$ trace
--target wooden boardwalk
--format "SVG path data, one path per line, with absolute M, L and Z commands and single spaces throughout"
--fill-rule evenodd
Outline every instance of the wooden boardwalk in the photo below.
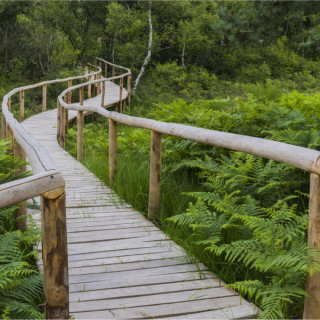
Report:
M 253 318 L 257 312 L 257 308 L 243 299 L 233 290 L 224 288 L 225 284 L 214 275 L 206 270 L 203 265 L 190 262 L 185 252 L 142 215 L 117 197 L 113 192 L 80 163 L 57 144 L 57 121 L 56 110 L 51 110 L 34 116 L 24 121 L 21 125 L 44 146 L 64 176 L 66 183 L 70 300 L 70 315 L 76 319 L 145 319 L 162 318 L 197 319 L 234 319 Z M 105 103 L 108 105 L 116 102 L 119 96 L 118 86 L 107 81 Z M 83 105 L 101 103 L 101 96 L 85 101 Z M 37 220 L 41 210 L 28 209 Z M 76 112 L 69 112 L 69 119 L 74 118 Z

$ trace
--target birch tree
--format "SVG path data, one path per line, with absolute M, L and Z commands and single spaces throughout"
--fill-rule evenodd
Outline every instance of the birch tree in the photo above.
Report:
M 152 49 L 153 30 L 152 24 L 151 7 L 151 0 L 149 2 L 149 15 L 148 13 L 149 21 L 149 37 L 148 50 L 147 55 L 142 66 L 138 75 L 135 81 L 134 86 L 132 91 L 132 95 L 134 96 L 138 86 L 140 80 L 145 71 L 151 57 Z

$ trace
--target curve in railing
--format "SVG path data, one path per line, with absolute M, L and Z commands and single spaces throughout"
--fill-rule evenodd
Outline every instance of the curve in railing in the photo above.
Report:
M 236 134 L 222 132 L 173 123 L 168 123 L 142 118 L 135 117 L 104 109 L 100 106 L 87 106 L 82 103 L 78 104 L 69 104 L 63 100 L 64 96 L 78 88 L 82 93 L 85 87 L 93 85 L 104 86 L 104 82 L 117 79 L 121 76 L 111 76 L 111 78 L 86 82 L 66 89 L 58 97 L 58 108 L 78 111 L 77 123 L 78 127 L 77 143 L 78 159 L 81 160 L 83 155 L 83 112 L 95 112 L 109 119 L 109 180 L 112 187 L 117 168 L 116 154 L 117 150 L 117 123 L 121 123 L 129 126 L 147 129 L 151 131 L 150 166 L 149 200 L 148 207 L 148 219 L 157 219 L 159 211 L 160 196 L 161 164 L 162 134 L 165 134 L 206 144 L 243 152 L 285 163 L 301 169 L 311 173 L 310 188 L 309 223 L 308 245 L 320 250 L 320 151 L 300 147 L 280 142 Z M 304 319 L 317 318 L 320 312 L 320 272 L 308 277 L 306 281 L 306 290 L 309 295 L 305 298 Z M 64 128 L 66 119 L 61 119 L 60 127 Z M 102 58 L 96 60 L 105 62 Z M 64 136 L 65 129 L 60 134 Z
M 20 98 L 20 123 L 24 118 L 24 91 L 43 86 L 42 112 L 46 110 L 47 88 L 48 84 L 67 82 L 70 88 L 73 80 L 91 78 L 101 78 L 101 68 L 95 67 L 97 71 L 89 74 L 43 82 L 14 89 L 4 96 L 2 104 L 1 127 L 1 138 L 10 140 L 10 148 L 16 157 L 22 160 L 28 160 L 33 172 L 32 176 L 0 185 L 0 208 L 18 203 L 37 196 L 41 195 L 42 244 L 45 308 L 45 316 L 49 319 L 56 318 L 69 319 L 69 311 L 68 258 L 67 245 L 65 194 L 65 182 L 61 173 L 42 145 L 28 133 L 24 129 L 14 117 L 11 111 L 11 97 L 19 92 Z M 22 202 L 16 214 L 16 218 L 24 216 L 18 220 L 18 228 L 22 230 L 26 227 L 26 204 Z

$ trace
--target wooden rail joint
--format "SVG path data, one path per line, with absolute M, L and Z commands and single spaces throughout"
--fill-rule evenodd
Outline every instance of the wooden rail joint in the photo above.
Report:
M 53 200 L 56 199 L 65 193 L 65 187 L 63 186 L 64 187 L 60 187 L 50 191 L 43 193 L 42 196 L 47 199 Z M 53 176 L 50 177 L 53 178 Z

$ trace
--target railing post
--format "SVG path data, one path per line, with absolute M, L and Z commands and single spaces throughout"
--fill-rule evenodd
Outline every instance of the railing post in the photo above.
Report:
M 77 159 L 78 161 L 82 161 L 83 159 L 83 136 L 84 122 L 84 118 L 83 111 L 78 111 L 77 116 Z M 79 95 L 80 105 L 83 106 L 83 93 L 84 87 L 82 87 L 81 86 Z
M 100 94 L 101 90 L 101 82 L 97 83 L 97 95 Z M 99 81 L 101 78 L 101 73 L 99 73 L 97 77 Z
M 21 123 L 24 119 L 24 90 L 21 90 L 20 93 L 20 121 Z
M 130 112 L 131 100 L 131 74 L 128 75 L 127 84 L 127 96 L 128 108 Z
M 69 91 L 68 94 L 67 103 L 70 104 L 71 104 L 72 96 L 72 91 Z M 68 87 L 69 89 L 72 85 L 72 79 L 69 79 L 68 82 Z
M 88 98 L 91 98 L 91 84 L 89 84 L 88 87 Z M 89 83 L 91 81 L 92 77 L 93 76 L 89 76 L 88 79 Z
M 69 125 L 68 118 L 68 110 L 69 109 L 65 108 L 65 122 L 66 120 L 65 126 L 65 130 L 67 134 L 68 132 Z M 72 93 L 70 90 L 66 95 L 64 99 L 64 101 L 65 101 L 69 104 L 71 104 Z M 69 79 L 68 82 L 68 87 L 69 89 L 72 85 L 72 79 Z
M 103 109 L 104 105 L 105 93 L 105 81 L 102 82 L 102 87 L 101 102 L 101 106 Z
M 97 88 L 96 84 L 97 86 L 96 82 L 94 85 L 93 83 L 93 92 L 94 96 L 95 96 L 97 92 Z M 93 76 L 93 80 L 97 80 L 97 75 L 96 74 Z
M 2 140 L 6 139 L 6 120 L 4 115 L 2 111 L 1 118 L 1 138 Z
M 83 97 L 84 87 L 82 86 L 79 91 L 79 100 L 80 106 L 83 106 Z
M 116 174 L 117 170 L 117 122 L 109 118 L 109 183 L 110 187 L 113 187 Z
M 42 112 L 45 112 L 46 111 L 47 97 L 47 84 L 45 84 L 43 85 L 43 89 L 42 92 L 43 90 L 42 96 L 43 94 L 42 105 Z
M 122 97 L 123 87 L 123 78 L 120 78 L 120 95 L 119 99 L 120 113 L 124 112 L 123 111 L 122 109 L 123 109 Z
M 3 135 L 3 139 L 7 139 L 8 133 L 8 125 L 5 118 L 3 114 L 2 113 L 4 123 L 3 124 L 1 131 L 1 132 Z M 8 109 L 8 111 L 11 112 L 11 97 L 9 97 L 8 100 L 8 105 L 7 103 Z
M 107 68 L 108 64 L 106 62 L 105 65 L 105 78 L 107 78 L 108 74 L 107 70 L 108 66 Z
M 152 220 L 157 219 L 159 214 L 160 196 L 161 171 L 161 162 L 162 140 L 162 135 L 158 132 L 151 130 L 151 142 L 150 165 L 150 175 L 149 192 L 148 215 L 148 219 Z
M 8 153 L 13 154 L 13 142 L 14 140 L 13 133 L 9 125 L 7 123 L 6 130 L 6 138 L 9 142 L 8 149 Z
M 8 105 L 7 103 L 8 109 L 8 111 L 12 112 L 11 111 L 11 97 L 9 97 L 8 100 Z
M 112 77 L 116 76 L 115 75 L 115 66 L 112 66 Z M 115 82 L 115 80 L 112 80 L 112 82 Z
M 45 319 L 69 319 L 69 290 L 68 267 L 67 230 L 66 227 L 66 196 L 64 190 L 57 189 L 57 194 L 50 192 L 49 196 L 41 195 L 42 236 L 43 279 L 44 293 L 46 302 L 45 307 Z
M 61 108 L 58 98 L 57 100 L 57 136 L 60 140 L 61 130 Z
M 60 145 L 64 150 L 65 148 L 65 142 L 66 128 L 65 130 L 66 122 L 66 113 L 62 105 L 60 105 Z
M 77 118 L 77 159 L 78 161 L 82 161 L 83 159 L 83 136 L 84 120 L 83 111 L 78 111 Z
M 310 189 L 309 212 L 309 220 L 308 241 L 308 245 L 313 248 L 320 250 L 320 176 L 311 172 L 310 181 Z M 309 296 L 305 297 L 303 319 L 318 319 L 320 314 L 320 272 L 318 271 L 311 276 L 307 273 L 306 282 L 306 291 Z
M 17 218 L 16 225 L 17 230 L 25 231 L 27 223 L 27 217 L 26 219 L 27 210 L 26 203 L 25 201 L 20 203 L 19 208 L 16 210 L 15 215 L 16 220 Z M 26 157 L 25 153 L 19 144 L 15 139 L 13 142 L 13 149 L 14 157 L 20 160 L 21 161 L 26 161 Z M 26 171 L 26 167 L 27 166 L 23 165 L 16 168 L 16 174 L 18 174 L 22 173 Z

